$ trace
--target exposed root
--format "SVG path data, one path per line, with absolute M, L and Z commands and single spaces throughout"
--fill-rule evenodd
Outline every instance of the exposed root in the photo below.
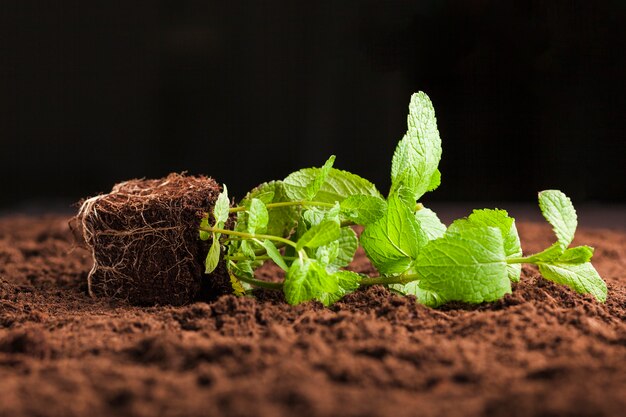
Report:
M 92 253 L 93 266 L 88 275 L 89 294 L 94 297 L 103 296 L 126 299 L 132 303 L 144 305 L 159 304 L 185 304 L 195 299 L 201 288 L 203 279 L 221 281 L 213 283 L 216 289 L 223 287 L 224 271 L 219 271 L 211 277 L 202 277 L 202 260 L 206 250 L 206 244 L 198 239 L 198 226 L 203 213 L 211 209 L 219 192 L 219 186 L 210 178 L 170 174 L 167 178 L 156 180 L 132 180 L 115 185 L 110 193 L 96 196 L 83 201 L 77 216 L 83 238 Z

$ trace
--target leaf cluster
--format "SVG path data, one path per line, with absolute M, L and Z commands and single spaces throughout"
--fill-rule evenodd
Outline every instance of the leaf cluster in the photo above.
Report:
M 206 261 L 206 271 L 211 272 L 219 263 L 222 243 L 226 248 L 224 254 L 235 292 L 244 293 L 251 285 L 282 289 L 290 305 L 314 299 L 329 305 L 363 285 L 383 284 L 400 293 L 414 295 L 420 303 L 434 307 L 450 301 L 477 303 L 497 300 L 512 291 L 511 283 L 520 281 L 522 263 L 535 264 L 546 279 L 568 286 L 579 292 L 592 294 L 598 301 L 605 302 L 607 294 L 606 285 L 590 262 L 594 249 L 588 246 L 570 247 L 577 225 L 576 212 L 569 198 L 557 189 L 539 192 L 539 208 L 556 233 L 556 243 L 539 253 L 524 257 L 514 219 L 503 209 L 476 209 L 468 217 L 456 220 L 448 226 L 443 224 L 435 213 L 419 202 L 426 193 L 435 190 L 442 182 L 438 166 L 443 153 L 433 105 L 425 93 L 418 92 L 411 97 L 406 133 L 397 146 L 392 158 L 390 191 L 385 198 L 371 182 L 354 174 L 334 168 L 335 157 L 331 156 L 322 167 L 298 170 L 282 180 L 264 183 L 249 192 L 236 207 L 229 208 L 226 187 L 200 226 L 200 239 L 213 239 Z M 360 244 L 381 276 L 371 278 L 346 270 Z M 285 271 L 283 283 L 266 283 L 255 278 L 254 271 L 269 260 Z M 222 229 L 230 211 L 237 214 L 234 231 Z M 359 240 L 352 225 L 364 226 Z

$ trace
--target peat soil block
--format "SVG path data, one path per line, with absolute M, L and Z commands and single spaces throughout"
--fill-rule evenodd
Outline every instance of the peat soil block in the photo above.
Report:
M 219 185 L 209 177 L 171 174 L 163 179 L 136 179 L 120 183 L 114 186 L 110 193 L 90 198 L 82 202 L 76 222 L 86 244 L 92 254 L 93 266 L 88 275 L 88 290 L 91 295 L 124 299 L 135 305 L 169 304 L 176 305 L 187 304 L 200 296 L 217 295 L 225 292 L 229 288 L 226 270 L 222 266 L 209 276 L 203 276 L 203 261 L 209 245 L 199 239 L 198 228 L 203 215 L 211 210 L 220 191 Z

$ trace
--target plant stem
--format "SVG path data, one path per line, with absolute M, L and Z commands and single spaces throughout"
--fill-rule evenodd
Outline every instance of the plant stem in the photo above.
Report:
M 266 204 L 267 209 L 275 208 L 293 206 L 315 206 L 326 207 L 330 208 L 334 207 L 334 204 L 330 203 L 315 201 L 310 201 L 301 200 L 297 201 L 292 201 L 284 202 L 270 203 Z M 238 207 L 233 207 L 229 209 L 229 213 L 244 211 L 248 209 L 244 206 L 236 206 Z
M 271 282 L 260 280 L 253 278 L 243 277 L 237 276 L 236 278 L 241 281 L 253 285 L 257 287 L 274 290 L 282 290 L 283 286 L 283 282 Z
M 223 257 L 228 260 L 237 261 L 245 261 L 250 260 L 248 257 L 244 256 L 240 256 L 236 255 L 230 256 L 226 255 L 228 256 Z M 255 260 L 269 260 L 273 259 L 269 256 L 265 255 L 259 255 L 261 256 L 256 256 Z M 288 260 L 294 260 L 298 258 L 294 257 L 284 257 L 283 255 L 283 259 Z
M 406 284 L 413 281 L 418 280 L 420 277 L 416 274 L 408 274 L 404 275 L 395 276 L 387 277 L 372 277 L 362 278 L 360 282 L 360 286 L 378 285 L 399 284 Z
M 264 239 L 277 241 L 291 246 L 295 248 L 297 247 L 296 243 L 284 238 L 276 236 L 271 235 L 259 234 L 253 234 L 218 228 L 212 227 L 200 227 L 200 230 L 213 233 L 220 233 L 220 234 L 236 236 L 248 239 L 259 239 L 264 240 Z

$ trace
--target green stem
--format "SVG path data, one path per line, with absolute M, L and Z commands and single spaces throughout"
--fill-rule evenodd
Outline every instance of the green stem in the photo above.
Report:
M 283 290 L 283 282 L 271 282 L 260 280 L 253 278 L 243 277 L 237 276 L 236 278 L 241 281 L 257 287 L 273 290 Z
M 506 260 L 507 264 L 512 264 L 529 263 L 533 263 L 532 256 L 530 257 L 525 257 L 507 258 Z
M 334 207 L 334 204 L 330 203 L 315 201 L 310 201 L 301 200 L 297 201 L 292 201 L 284 202 L 270 203 L 266 204 L 267 209 L 276 208 L 294 206 L 315 206 L 326 207 L 330 208 Z M 237 207 L 233 207 L 228 210 L 232 213 L 237 212 L 248 210 L 245 206 L 239 206 Z
M 237 261 L 246 261 L 251 259 L 245 256 L 234 255 L 230 256 L 226 255 L 228 256 L 223 257 L 228 260 Z M 266 255 L 259 255 L 261 256 L 256 256 L 255 260 L 271 260 L 272 258 Z M 284 257 L 283 255 L 283 259 L 288 260 L 295 260 L 298 258 L 294 257 Z
M 418 280 L 420 277 L 416 274 L 407 274 L 398 276 L 384 277 L 379 276 L 377 277 L 372 277 L 362 278 L 360 282 L 360 286 L 378 285 L 401 284 L 406 284 L 413 281 Z
M 259 239 L 264 240 L 264 239 L 277 241 L 291 246 L 295 248 L 297 247 L 296 243 L 284 238 L 276 236 L 271 235 L 259 234 L 254 234 L 235 231 L 231 230 L 212 227 L 200 227 L 200 231 L 201 230 L 212 233 L 218 233 L 226 235 L 236 236 L 248 239 Z

